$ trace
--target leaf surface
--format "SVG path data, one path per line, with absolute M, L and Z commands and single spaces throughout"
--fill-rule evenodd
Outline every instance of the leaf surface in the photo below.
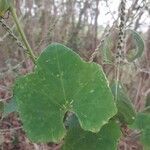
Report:
M 0 17 L 3 17 L 9 8 L 10 6 L 10 0 L 0 0 Z
M 25 130 L 28 136 L 32 141 L 41 142 L 46 142 L 50 141 L 57 142 L 61 140 L 65 136 L 66 132 L 63 122 L 64 116 L 67 111 L 74 112 L 79 120 L 80 125 L 84 130 L 88 130 L 94 132 L 98 132 L 104 124 L 106 124 L 110 118 L 116 114 L 117 110 L 111 91 L 109 87 L 108 82 L 100 66 L 94 63 L 88 63 L 82 60 L 78 55 L 68 48 L 60 44 L 52 44 L 46 48 L 40 56 L 37 61 L 37 65 L 34 72 L 23 77 L 17 80 L 14 89 L 14 97 L 17 103 L 18 110 L 20 114 Z
M 135 129 L 137 129 L 141 131 L 141 135 L 140 140 L 143 145 L 144 149 L 145 150 L 149 150 L 150 146 L 150 114 L 148 113 L 138 113 L 134 123 L 131 127 Z
M 127 95 L 125 90 L 123 86 L 119 81 L 118 85 L 116 81 L 112 83 L 111 86 L 112 92 L 115 97 L 116 93 L 116 88 L 117 90 L 117 94 L 116 103 L 118 110 L 117 116 L 122 123 L 131 124 L 134 122 L 136 115 L 135 109 L 134 108 L 131 102 L 131 101 Z
M 117 148 L 118 140 L 121 134 L 119 127 L 115 122 L 109 122 L 109 123 L 105 125 L 101 128 L 100 132 L 96 133 L 94 133 L 87 131 L 82 130 L 84 129 L 78 128 L 74 128 L 68 131 L 63 148 L 63 150 L 116 150 Z

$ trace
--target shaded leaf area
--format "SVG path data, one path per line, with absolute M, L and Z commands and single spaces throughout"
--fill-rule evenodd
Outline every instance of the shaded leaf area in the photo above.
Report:
M 74 112 L 78 118 L 82 128 L 94 132 L 98 132 L 104 124 L 106 124 L 110 118 L 116 114 L 117 110 L 111 91 L 108 85 L 108 82 L 100 66 L 94 63 L 89 63 L 85 62 L 76 54 L 68 48 L 60 44 L 52 44 L 46 48 L 40 56 L 37 61 L 37 65 L 34 72 L 17 80 L 14 89 L 14 99 L 16 100 L 19 113 L 28 136 L 32 141 L 41 142 L 47 142 L 49 141 L 58 142 L 65 136 L 66 132 L 63 122 L 64 115 L 68 111 Z
M 146 98 L 146 102 L 145 106 L 147 107 L 150 106 L 150 93 L 149 93 Z
M 115 98 L 116 96 L 116 104 L 118 109 L 118 113 L 117 113 L 116 117 L 118 117 L 121 123 L 126 124 L 132 124 L 134 122 L 136 115 L 135 109 L 134 108 L 129 97 L 127 95 L 125 90 L 123 86 L 119 81 L 117 84 L 117 81 L 114 81 L 111 85 L 112 92 L 114 96 Z
M 0 114 L 2 114 L 4 110 L 4 103 L 0 101 Z
M 117 148 L 118 141 L 121 134 L 119 127 L 115 122 L 109 122 L 109 123 L 105 125 L 101 128 L 100 132 L 96 133 L 88 132 L 90 131 L 85 131 L 79 127 L 70 129 L 67 134 L 64 145 L 62 149 L 65 150 L 101 150 L 99 149 L 106 150 L 116 150 Z
M 143 111 L 143 112 L 148 113 L 150 113 L 150 93 L 148 94 L 147 95 L 145 101 L 146 101 L 144 110 Z
M 142 56 L 144 49 L 144 41 L 141 36 L 140 34 L 133 30 L 129 29 L 128 28 L 127 32 L 130 33 L 133 40 L 136 48 L 134 50 L 130 50 L 128 54 L 127 53 L 127 58 L 129 61 L 133 61 L 138 58 Z
M 144 150 L 149 150 L 150 146 L 150 114 L 148 113 L 138 113 L 134 123 L 131 127 L 132 128 L 137 129 L 141 131 L 141 135 L 140 140 L 144 147 Z
M 75 114 L 71 113 L 69 113 L 64 122 L 64 124 L 67 129 L 71 129 L 76 127 L 80 127 L 79 121 Z

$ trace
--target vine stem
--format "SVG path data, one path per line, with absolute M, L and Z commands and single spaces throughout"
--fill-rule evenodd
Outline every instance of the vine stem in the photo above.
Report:
M 19 22 L 19 20 L 17 16 L 16 11 L 11 5 L 10 8 L 11 9 L 9 9 L 12 14 L 14 22 L 15 22 L 17 29 L 21 37 L 23 42 L 24 42 L 24 44 L 27 49 L 28 53 L 34 64 L 36 63 L 36 57 L 33 52 L 33 51 L 28 42 L 23 30 Z

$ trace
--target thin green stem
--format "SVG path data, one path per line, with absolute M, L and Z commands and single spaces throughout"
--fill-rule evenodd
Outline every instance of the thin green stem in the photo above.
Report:
M 16 11 L 13 7 L 12 5 L 10 8 L 10 12 L 12 13 L 13 19 L 16 25 L 18 32 L 19 32 L 23 42 L 24 42 L 24 44 L 27 49 L 28 53 L 34 64 L 36 63 L 36 57 L 33 52 L 33 51 L 28 42 L 24 32 L 19 22 L 19 20 L 17 16 Z
M 117 102 L 118 98 L 118 90 L 119 84 L 120 70 L 120 64 L 117 64 L 116 69 L 116 84 L 115 95 L 115 99 Z

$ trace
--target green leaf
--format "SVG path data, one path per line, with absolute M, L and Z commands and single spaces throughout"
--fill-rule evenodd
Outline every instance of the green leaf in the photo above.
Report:
M 17 112 L 17 107 L 15 99 L 11 99 L 9 103 L 6 103 L 4 104 L 4 108 L 3 117 L 9 116 L 8 115 L 13 112 Z
M 150 106 L 150 93 L 149 93 L 146 98 L 146 102 L 145 106 L 147 107 Z
M 10 6 L 10 2 L 9 1 L 11 0 L 0 0 L 0 17 L 3 17 L 9 8 Z
M 0 102 L 0 114 L 2 114 L 4 110 L 4 104 L 1 100 Z
M 146 95 L 146 100 L 145 107 L 143 111 L 145 113 L 150 113 L 150 93 L 148 93 L 147 97 Z
M 134 128 L 138 129 L 143 130 L 147 128 L 150 128 L 149 124 L 150 126 L 150 115 L 146 113 L 138 113 L 136 118 L 132 126 L 131 124 L 131 127 Z
M 133 39 L 134 43 L 136 47 L 136 49 L 134 53 L 129 55 L 127 55 L 127 57 L 129 61 L 133 61 L 138 58 L 142 56 L 144 49 L 144 41 L 141 36 L 141 35 L 136 32 L 136 31 L 129 29 L 126 31 L 129 32 L 131 35 Z
M 40 56 L 37 61 L 37 65 L 34 72 L 28 75 L 17 80 L 14 89 L 14 97 L 17 103 L 18 109 L 26 132 L 28 136 L 32 141 L 41 142 L 46 142 L 50 141 L 57 142 L 61 140 L 66 134 L 66 130 L 63 123 L 63 119 L 66 112 L 70 111 L 75 113 L 79 120 L 80 124 L 83 129 L 88 130 L 94 132 L 98 132 L 104 124 L 106 124 L 109 119 L 116 114 L 117 110 L 116 106 L 113 100 L 113 96 L 109 87 L 108 82 L 101 68 L 98 64 L 85 62 L 78 55 L 68 48 L 60 44 L 52 44 L 46 48 Z
M 140 138 L 142 145 L 143 143 L 144 149 L 145 150 L 149 150 L 150 144 L 150 114 L 146 113 L 138 113 L 136 118 L 134 124 L 129 127 L 136 129 L 141 130 L 142 133 Z
M 146 128 L 143 132 L 140 139 L 142 144 L 143 144 L 144 150 L 150 150 L 150 128 Z
M 82 129 L 78 127 L 79 128 L 74 128 L 68 131 L 67 135 L 65 139 L 65 142 L 63 146 L 63 150 L 101 150 L 116 150 L 117 148 L 118 140 L 120 137 L 121 133 L 118 125 L 114 122 L 111 122 L 105 125 L 101 128 L 100 132 L 96 133 L 89 132 Z
M 132 124 L 134 122 L 135 118 L 136 115 L 135 110 L 131 102 L 131 101 L 127 95 L 125 90 L 123 86 L 120 82 L 118 84 L 116 81 L 112 83 L 111 86 L 112 92 L 115 98 L 116 94 L 116 88 L 117 90 L 117 96 L 116 101 L 117 99 L 116 103 L 118 110 L 118 112 L 116 116 L 118 117 L 121 123 L 126 124 Z

